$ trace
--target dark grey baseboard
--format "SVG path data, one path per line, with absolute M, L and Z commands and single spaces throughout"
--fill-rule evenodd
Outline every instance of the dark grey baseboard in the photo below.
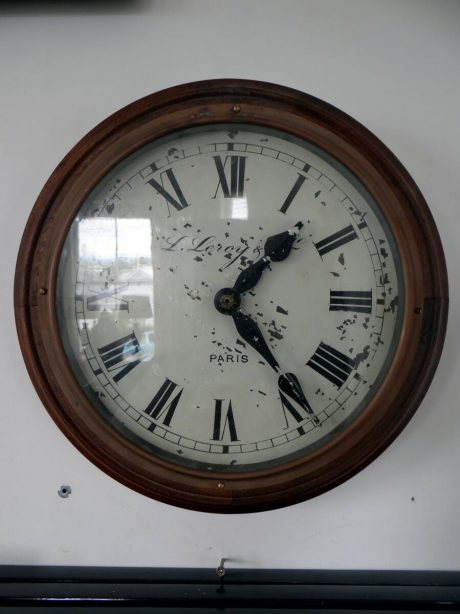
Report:
M 0 566 L 0 611 L 15 614 L 31 610 L 56 614 L 65 610 L 76 614 L 100 611 L 106 614 L 122 611 L 136 613 L 154 612 L 164 614 L 210 612 L 246 613 L 315 612 L 333 613 L 344 612 L 381 612 L 460 612 L 460 572 L 424 571 L 365 571 L 269 570 L 227 569 L 224 577 L 220 579 L 214 569 L 64 567 Z

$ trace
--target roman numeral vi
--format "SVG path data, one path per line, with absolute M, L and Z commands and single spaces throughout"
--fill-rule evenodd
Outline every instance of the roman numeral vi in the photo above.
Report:
M 227 430 L 231 441 L 237 441 L 238 439 L 233 411 L 231 402 L 230 400 L 226 411 L 224 410 L 223 405 L 224 400 L 220 399 L 215 399 L 215 409 L 213 431 L 212 440 L 217 441 L 222 441 L 226 435 Z

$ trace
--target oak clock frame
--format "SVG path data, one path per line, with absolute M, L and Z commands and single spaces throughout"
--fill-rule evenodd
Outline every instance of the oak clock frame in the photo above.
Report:
M 38 198 L 25 230 L 19 253 L 15 282 L 15 313 L 20 344 L 29 374 L 44 405 L 61 430 L 86 457 L 108 474 L 136 491 L 173 505 L 210 512 L 238 512 L 259 511 L 287 505 L 315 496 L 343 482 L 367 465 L 391 443 L 407 423 L 419 405 L 432 379 L 440 357 L 446 328 L 448 304 L 447 274 L 441 242 L 429 209 L 417 186 L 396 158 L 373 134 L 352 118 L 325 102 L 295 90 L 263 82 L 234 80 L 214 80 L 181 85 L 146 97 L 129 105 L 102 122 L 77 144 L 54 171 Z M 357 178 L 378 204 L 393 234 L 399 251 L 405 292 L 404 310 L 399 344 L 392 364 L 382 384 L 365 409 L 341 434 L 321 448 L 285 464 L 258 471 L 208 474 L 155 457 L 125 438 L 101 417 L 80 387 L 65 356 L 59 333 L 56 311 L 57 270 L 63 243 L 72 222 L 82 204 L 99 181 L 119 162 L 146 144 L 182 128 L 231 123 L 249 124 L 281 130 L 312 143 L 337 160 Z

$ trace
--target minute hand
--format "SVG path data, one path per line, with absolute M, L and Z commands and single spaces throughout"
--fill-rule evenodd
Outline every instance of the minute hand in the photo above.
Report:
M 243 339 L 256 350 L 277 373 L 280 373 L 280 367 L 267 344 L 257 324 L 251 317 L 244 313 L 238 308 L 232 314 L 233 319 L 238 332 Z M 319 425 L 320 421 L 312 409 L 307 400 L 297 377 L 292 373 L 281 373 L 278 379 L 278 385 L 281 392 L 283 392 L 302 407 L 308 414 L 315 424 Z
M 254 348 L 276 372 L 279 372 L 279 364 L 273 355 L 264 338 L 263 335 L 255 321 L 249 316 L 237 308 L 232 314 L 233 319 L 237 330 L 242 339 Z
M 287 258 L 298 235 L 300 230 L 303 226 L 303 223 L 299 221 L 293 228 L 286 231 L 267 238 L 264 245 L 264 256 L 248 267 L 239 274 L 233 287 L 233 289 L 240 293 L 244 293 L 254 288 L 260 279 L 264 270 L 269 266 L 270 262 L 279 262 Z

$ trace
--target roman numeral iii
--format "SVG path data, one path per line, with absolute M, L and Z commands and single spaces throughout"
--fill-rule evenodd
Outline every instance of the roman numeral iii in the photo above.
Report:
M 330 290 L 330 311 L 350 311 L 360 313 L 371 313 L 372 309 L 372 291 L 336 291 Z
M 138 340 L 133 332 L 129 335 L 119 339 L 98 349 L 99 354 L 105 367 L 110 372 L 117 371 L 112 380 L 117 383 L 142 361 L 137 356 L 141 350 Z
M 311 358 L 306 364 L 338 387 L 342 386 L 348 378 L 352 371 L 355 365 L 355 361 L 344 354 L 325 343 L 321 342 L 317 349 Z
M 223 162 L 221 156 L 215 156 L 213 157 L 218 175 L 219 181 L 216 191 L 213 198 L 217 198 L 216 197 L 220 187 L 223 193 L 224 198 L 242 198 L 244 194 L 245 171 L 246 157 L 242 156 L 228 155 Z

